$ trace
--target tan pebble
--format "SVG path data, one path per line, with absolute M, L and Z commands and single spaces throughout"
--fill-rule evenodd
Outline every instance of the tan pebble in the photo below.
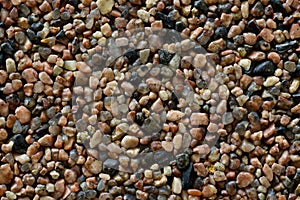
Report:
M 126 148 L 133 148 L 137 146 L 139 142 L 139 139 L 138 138 L 134 136 L 127 135 L 122 139 L 121 144 L 122 146 Z
M 36 69 L 31 68 L 27 68 L 29 69 L 25 69 L 22 73 L 22 77 L 28 82 L 26 83 L 32 83 L 37 81 L 38 79 L 38 73 L 34 70 Z
M 25 106 L 21 106 L 19 107 L 15 110 L 15 114 L 16 118 L 20 121 L 21 124 L 25 124 L 31 121 L 31 113 Z
M 293 23 L 295 24 L 292 24 L 291 28 L 289 34 L 290 32 L 290 38 L 293 39 L 300 38 L 300 25 L 297 23 Z
M 267 28 L 265 28 L 260 32 L 259 36 L 261 36 L 265 41 L 269 43 L 273 41 L 274 37 L 273 33 L 272 35 L 272 30 Z
M 270 182 L 273 180 L 273 172 L 271 168 L 270 168 L 268 164 L 264 164 L 262 171 L 263 171 L 267 178 Z
M 58 180 L 55 184 L 55 192 L 53 194 L 53 198 L 58 199 L 61 197 L 62 197 L 62 196 L 65 191 L 65 180 L 63 179 Z
M 250 173 L 248 172 L 240 172 L 237 177 L 237 184 L 240 188 L 244 188 L 251 184 L 254 180 L 254 176 Z
M 227 37 L 229 38 L 233 38 L 234 36 L 239 35 L 242 31 L 241 27 L 236 25 L 235 25 L 231 26 L 231 27 L 228 33 Z
M 74 171 L 70 169 L 66 169 L 64 173 L 64 175 L 66 182 L 70 184 L 75 182 L 77 179 L 77 173 Z
M 161 146 L 162 144 L 162 147 L 165 151 L 169 152 L 173 151 L 174 146 L 172 142 L 166 141 L 162 141 Z
M 4 84 L 6 81 L 8 77 L 7 72 L 3 70 L 0 70 L 0 85 Z
M 175 110 L 170 110 L 167 114 L 167 120 L 172 121 L 177 121 L 181 119 L 185 114 L 179 111 Z
M 4 101 L 5 100 L 0 99 L 0 109 L 1 107 L 0 112 L 0 116 L 6 117 L 9 113 L 9 104 Z
M 251 60 L 256 61 L 260 61 L 265 59 L 266 58 L 266 54 L 264 52 L 258 51 L 254 51 L 247 57 Z
M 10 184 L 12 179 L 13 179 L 13 170 L 12 172 L 11 168 L 9 164 L 4 164 L 0 166 L 0 184 Z
M 300 104 L 298 104 L 292 108 L 291 111 L 292 113 L 296 114 L 300 114 Z
M 101 26 L 101 30 L 102 34 L 106 37 L 110 37 L 112 33 L 112 30 L 109 24 L 107 23 Z
M 112 0 L 97 0 L 97 2 L 96 2 L 99 9 L 101 13 L 102 14 L 104 15 L 109 13 L 111 12 L 114 5 L 114 1 Z
M 210 151 L 211 150 L 209 146 L 206 144 L 202 144 L 204 145 L 200 145 L 198 146 L 193 149 L 193 152 L 197 153 L 201 155 L 207 155 Z
M 253 45 L 255 45 L 257 41 L 257 36 L 253 33 L 243 33 L 244 40 L 246 44 Z
M 39 9 L 43 12 L 50 12 L 52 9 L 50 4 L 48 3 L 50 2 L 44 1 L 43 2 L 39 7 Z
M 268 18 L 266 23 L 268 28 L 272 29 L 276 29 L 277 27 L 277 25 L 275 21 L 269 18 L 269 20 Z
M 248 18 L 249 14 L 249 5 L 248 1 L 244 1 L 243 3 L 242 1 L 241 7 L 241 11 L 243 18 L 246 18 L 244 19 Z
M 205 113 L 192 113 L 190 120 L 191 120 L 191 125 L 195 126 L 202 125 L 208 125 L 209 119 L 208 120 L 208 115 Z
M 12 87 L 14 91 L 16 91 L 20 89 L 23 85 L 21 80 L 15 80 L 17 79 L 13 80 L 12 81 Z
M 217 191 L 216 187 L 214 185 L 208 184 L 208 185 L 203 187 L 202 194 L 203 197 L 207 198 L 212 197 L 216 195 Z
M 6 130 L 2 128 L 0 130 L 0 141 L 2 141 L 6 139 L 7 139 L 7 137 L 8 135 Z
M 39 139 L 38 142 L 41 146 L 52 146 L 52 145 L 54 141 L 53 142 L 53 137 L 50 135 L 46 134 L 46 135 Z

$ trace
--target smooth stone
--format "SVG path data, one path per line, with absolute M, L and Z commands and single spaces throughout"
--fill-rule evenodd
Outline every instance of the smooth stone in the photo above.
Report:
M 261 63 L 256 66 L 253 70 L 253 74 L 260 76 L 270 76 L 274 74 L 275 70 L 275 66 L 273 62 L 269 61 L 265 61 Z
M 173 178 L 172 187 L 172 192 L 174 192 L 176 194 L 180 194 L 182 190 L 182 183 L 180 178 L 176 177 Z
M 139 142 L 139 139 L 138 138 L 134 136 L 127 135 L 122 139 L 121 144 L 122 146 L 126 148 L 133 148 L 137 146 Z

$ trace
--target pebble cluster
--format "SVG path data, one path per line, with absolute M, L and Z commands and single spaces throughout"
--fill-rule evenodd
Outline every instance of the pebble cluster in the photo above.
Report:
M 73 199 L 128 200 L 143 199 L 162 200 L 237 199 L 300 200 L 300 100 L 300 60 L 299 56 L 300 22 L 300 4 L 298 0 L 218 0 L 115 0 L 0 0 L 0 189 L 1 200 L 25 199 L 31 200 Z M 129 49 L 114 64 L 114 69 L 106 67 L 99 72 L 92 67 L 102 58 L 97 57 L 110 38 L 122 33 L 129 35 L 137 27 L 150 31 L 164 28 L 176 31 L 200 44 L 208 53 L 204 54 L 195 54 L 177 59 L 172 44 L 164 45 L 158 50 L 148 49 L 137 51 Z M 126 90 L 131 90 L 130 81 L 142 75 L 145 70 L 153 75 L 157 73 L 168 77 L 177 74 L 183 75 L 194 90 L 196 105 L 190 106 L 183 100 L 176 98 L 168 81 L 150 79 L 136 89 L 127 119 L 117 119 L 112 110 L 109 97 L 120 80 Z M 154 151 L 161 149 L 172 152 L 187 142 L 189 147 L 175 156 L 175 160 L 162 166 L 155 164 L 140 169 L 134 157 L 143 147 Z M 166 118 L 159 133 L 148 136 L 141 131 L 134 132 L 125 121 L 139 125 L 148 120 L 149 102 L 158 110 L 165 106 Z M 204 66 L 206 60 L 214 61 L 215 68 L 200 75 L 209 81 L 217 76 L 219 85 L 209 87 L 205 81 L 197 81 L 196 69 Z M 211 147 L 203 141 L 208 131 L 217 133 L 218 142 Z M 172 66 L 176 60 L 179 66 L 174 72 L 165 69 L 149 70 L 160 64 Z M 128 70 L 137 60 L 146 66 L 135 73 Z M 116 44 L 128 46 L 126 38 L 120 38 Z M 98 150 L 105 147 L 110 151 L 102 155 Z M 92 106 L 84 107 L 91 96 L 93 101 Z M 126 150 L 126 156 L 118 157 L 118 151 Z M 87 81 L 90 90 L 79 86 Z M 83 95 L 87 98 L 74 98 L 74 94 Z M 129 167 L 135 172 L 126 172 Z M 184 131 L 187 124 L 192 126 Z M 85 112 L 77 112 L 80 107 Z M 161 81 L 161 86 L 154 85 Z

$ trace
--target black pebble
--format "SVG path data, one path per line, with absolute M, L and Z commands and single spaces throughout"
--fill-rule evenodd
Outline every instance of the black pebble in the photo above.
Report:
M 190 162 L 189 167 L 185 170 L 183 171 L 182 176 L 182 189 L 187 189 L 191 188 L 194 182 L 196 175 L 193 169 L 193 164 L 194 163 Z
M 80 0 L 69 0 L 68 3 L 73 6 L 77 7 L 80 2 Z
M 204 183 L 201 177 L 197 177 L 195 181 L 194 182 L 193 187 L 197 189 L 201 188 L 202 187 Z
M 38 51 L 40 54 L 42 58 L 47 59 L 48 57 L 51 53 L 51 49 L 46 47 L 40 47 L 39 46 Z
M 173 29 L 175 28 L 175 24 L 176 22 L 177 21 L 173 20 L 165 14 L 161 12 L 157 12 L 157 17 L 163 21 L 163 24 L 164 28 Z
M 292 41 L 290 41 L 285 43 L 276 45 L 275 47 L 277 52 L 279 53 L 283 53 L 291 49 L 299 47 L 298 46 L 298 41 L 296 40 Z
M 182 32 L 186 27 L 186 26 L 182 21 L 178 21 L 177 23 L 176 21 L 175 28 L 176 30 L 180 32 Z
M 179 153 L 176 157 L 176 161 L 178 169 L 182 170 L 188 167 L 190 162 L 190 159 L 188 154 L 184 153 L 180 154 Z
M 166 50 L 162 49 L 158 50 L 158 53 L 160 61 L 161 64 L 168 65 L 173 56 L 173 55 Z
M 279 0 L 271 0 L 270 2 L 272 6 L 274 11 L 277 12 L 281 13 L 284 15 L 282 16 L 287 16 L 288 14 L 286 10 L 284 8 L 281 1 Z
M 204 0 L 199 0 L 194 2 L 194 7 L 198 9 L 198 11 L 204 14 L 207 14 L 208 12 L 208 8 Z
M 77 198 L 75 199 L 80 200 L 85 200 L 86 196 L 85 192 L 84 191 L 81 191 L 77 194 Z
M 257 34 L 259 34 L 261 29 L 259 28 L 255 20 L 253 19 L 251 20 L 250 20 L 247 24 L 245 28 L 245 32 L 251 32 Z
M 57 27 L 61 27 L 63 24 L 61 19 L 56 19 L 58 20 L 51 20 L 50 25 L 51 26 Z
M 38 22 L 34 23 L 29 27 L 35 32 L 41 31 L 43 29 L 43 25 L 39 20 Z
M 16 135 L 14 135 L 12 139 L 14 143 L 12 149 L 13 152 L 21 154 L 27 153 L 26 152 L 29 145 L 26 142 L 23 136 L 24 135 L 18 134 Z
M 265 61 L 261 63 L 256 66 L 253 70 L 253 74 L 255 75 L 266 76 L 270 76 L 274 74 L 275 70 L 275 66 L 273 62 L 269 61 Z
M 36 130 L 35 134 L 33 134 L 33 138 L 36 140 L 40 139 L 42 137 L 46 134 L 48 133 L 49 124 L 44 124 L 42 127 Z
M 129 49 L 125 52 L 124 56 L 127 57 L 127 58 L 131 64 L 135 62 L 139 57 L 135 49 Z
M 26 32 L 28 37 L 31 42 L 36 43 L 38 42 L 38 37 L 33 30 L 29 29 L 28 28 Z
M 56 40 L 61 43 L 67 45 L 69 41 L 67 37 L 65 35 L 63 30 L 59 31 L 56 35 Z
M 14 56 L 13 55 L 15 51 L 11 45 L 10 43 L 6 42 L 1 44 L 1 48 L 2 52 L 3 52 L 10 56 Z
M 232 7 L 230 3 L 224 3 L 226 4 L 222 4 L 218 5 L 218 7 L 217 12 L 220 13 L 230 13 L 231 11 L 231 7 Z
M 138 112 L 135 116 L 135 122 L 139 125 L 141 126 L 144 122 L 145 119 L 143 113 L 142 112 Z
M 227 36 L 228 32 L 226 28 L 222 26 L 220 26 L 216 28 L 215 33 L 216 36 L 221 38 L 225 38 Z

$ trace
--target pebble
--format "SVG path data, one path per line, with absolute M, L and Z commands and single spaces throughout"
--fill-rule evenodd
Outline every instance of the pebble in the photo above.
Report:
M 66 60 L 65 62 L 64 60 L 64 64 L 63 67 L 68 70 L 73 71 L 77 70 L 76 69 L 76 63 L 78 63 L 74 60 Z
M 231 27 L 228 33 L 227 37 L 229 38 L 233 38 L 234 36 L 239 35 L 242 31 L 241 27 L 236 25 L 235 25 L 231 26 Z
M 7 73 L 17 72 L 16 71 L 16 65 L 14 60 L 10 58 L 9 58 L 7 59 L 6 60 L 6 69 Z
M 244 188 L 251 184 L 254 180 L 254 176 L 251 173 L 247 172 L 240 172 L 237 176 L 237 182 L 236 180 L 237 185 L 241 188 Z
M 270 61 L 265 61 L 259 64 L 254 68 L 253 73 L 256 75 L 266 76 L 270 76 L 274 74 L 275 70 L 275 65 Z
M 0 70 L 0 85 L 4 84 L 6 81 L 8 77 L 7 72 L 3 70 Z
M 273 86 L 277 83 L 278 83 L 280 79 L 279 78 L 274 76 L 271 76 L 269 77 L 265 80 L 263 84 L 265 87 L 269 87 Z
M 269 181 L 271 182 L 273 179 L 273 172 L 271 168 L 270 168 L 268 164 L 264 164 L 263 168 L 262 169 L 263 173 L 264 173 L 268 180 Z
M 210 184 L 207 184 L 209 185 L 203 187 L 202 193 L 203 197 L 208 198 L 213 197 L 216 193 L 217 195 L 217 190 L 215 186 Z
M 251 65 L 251 60 L 249 59 L 241 59 L 238 64 L 242 67 L 247 71 L 250 69 Z
M 170 121 L 177 121 L 181 119 L 182 119 L 182 118 L 185 114 L 183 112 L 175 110 L 172 110 L 168 112 L 166 116 L 167 120 Z
M 12 139 L 13 139 L 13 149 L 12 147 L 13 152 L 19 153 L 21 154 L 26 153 L 28 146 L 28 145 L 25 140 L 23 136 L 24 135 L 19 134 L 15 134 L 17 135 L 14 135 Z
M 53 142 L 53 137 L 51 135 L 47 134 L 45 135 L 38 140 L 38 143 L 42 146 L 48 146 L 48 147 L 52 146 L 52 145 L 54 141 Z
M 101 26 L 101 33 L 106 37 L 110 37 L 112 33 L 112 30 L 109 24 L 107 23 Z
M 10 184 L 13 178 L 14 177 L 13 172 L 9 164 L 4 164 L 0 166 L 0 184 Z
M 273 41 L 274 37 L 273 33 L 272 35 L 272 30 L 267 28 L 264 28 L 260 33 L 259 35 L 267 42 L 269 43 Z
M 27 68 L 29 69 L 25 69 L 22 73 L 22 78 L 24 78 L 25 79 L 27 83 L 33 83 L 37 81 L 38 79 L 38 73 L 32 68 Z
M 150 17 L 150 13 L 144 10 L 138 10 L 137 13 L 138 17 L 144 21 L 144 22 L 148 23 L 148 21 Z
M 194 126 L 204 125 L 208 125 L 209 121 L 208 116 L 206 113 L 192 113 L 191 118 L 190 116 L 191 125 Z
M 300 38 L 300 25 L 297 23 L 296 23 L 292 24 L 292 25 L 289 32 L 290 34 L 290 38 L 293 39 Z
M 112 0 L 97 0 L 97 2 L 96 2 L 99 9 L 102 15 L 105 15 L 111 12 L 114 5 L 114 1 Z
M 173 178 L 172 187 L 172 192 L 176 194 L 180 194 L 182 191 L 182 186 L 181 179 L 177 177 L 175 177 Z
M 45 72 L 40 72 L 39 74 L 39 78 L 44 84 L 48 84 L 49 85 L 53 84 L 53 82 L 49 75 Z
M 244 1 L 246 2 L 242 2 L 241 7 L 241 11 L 243 18 L 246 18 L 244 19 L 248 18 L 249 14 L 249 5 L 248 1 Z
M 251 45 L 255 45 L 257 41 L 257 36 L 253 33 L 243 33 L 243 36 L 245 43 Z
M 129 148 L 133 148 L 137 146 L 139 142 L 139 139 L 138 138 L 134 136 L 127 135 L 122 139 L 121 144 L 122 146 L 128 149 Z
M 30 122 L 31 118 L 31 113 L 26 107 L 22 106 L 18 107 L 17 107 L 15 111 L 15 115 L 18 120 L 19 120 L 21 124 L 25 124 L 29 122 Z
M 246 140 L 243 140 L 243 141 L 240 147 L 241 150 L 248 153 L 254 150 L 255 148 L 255 146 L 253 144 Z

